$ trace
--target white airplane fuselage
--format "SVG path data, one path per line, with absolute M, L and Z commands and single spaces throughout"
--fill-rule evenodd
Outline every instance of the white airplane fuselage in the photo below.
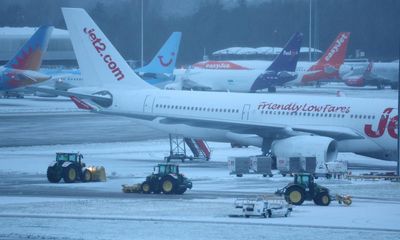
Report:
M 236 70 L 228 69 L 209 69 L 195 68 L 187 70 L 183 69 L 177 69 L 173 72 L 176 77 L 176 81 L 189 80 L 195 83 L 199 86 L 214 91 L 250 92 L 251 87 L 257 78 L 259 76 L 264 73 L 266 68 L 271 64 L 271 61 L 254 61 L 255 65 L 248 64 L 242 66 L 251 67 L 253 68 Z M 297 76 L 294 80 L 288 82 L 282 85 L 289 86 L 304 84 L 304 75 L 325 74 L 321 71 L 310 71 L 310 68 L 317 62 L 297 62 L 296 72 Z M 339 80 L 337 79 L 330 79 L 321 77 L 321 80 Z M 243 63 L 247 61 L 232 61 L 235 63 Z M 265 69 L 261 67 L 265 65 Z
M 338 141 L 338 150 L 342 152 L 355 152 L 359 153 L 380 152 L 387 154 L 394 154 L 397 150 L 397 124 L 397 108 L 394 100 L 373 100 L 373 106 L 370 100 L 366 99 L 313 96 L 289 95 L 276 95 L 204 92 L 152 90 L 128 91 L 120 90 L 114 93 L 110 92 L 113 96 L 113 103 L 110 108 L 99 110 L 105 113 L 128 116 L 132 115 L 140 115 L 153 116 L 154 120 L 137 120 L 141 123 L 159 130 L 182 136 L 222 142 L 232 142 L 235 136 L 249 136 L 230 129 L 225 129 L 224 124 L 235 123 L 248 124 L 250 129 L 252 125 L 264 126 L 276 126 L 282 128 L 291 128 L 295 126 L 307 127 L 341 127 L 350 129 L 359 134 L 363 138 Z M 216 121 L 216 125 L 211 127 L 199 126 L 171 121 L 164 122 L 169 118 L 182 118 L 186 121 L 195 120 Z M 253 140 L 253 145 L 261 146 L 262 138 Z M 254 133 L 254 138 L 258 134 Z

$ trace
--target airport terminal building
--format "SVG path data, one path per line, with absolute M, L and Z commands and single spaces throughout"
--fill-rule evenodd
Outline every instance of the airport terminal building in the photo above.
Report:
M 76 59 L 70 39 L 68 30 L 59 29 L 55 28 L 52 33 L 51 38 L 49 42 L 48 48 L 43 60 L 43 65 L 52 66 L 56 66 L 61 65 L 69 67 L 76 67 L 77 65 Z M 16 54 L 16 53 L 25 42 L 27 40 L 31 37 L 38 28 L 28 27 L 2 27 L 0 30 L 0 64 L 3 65 Z

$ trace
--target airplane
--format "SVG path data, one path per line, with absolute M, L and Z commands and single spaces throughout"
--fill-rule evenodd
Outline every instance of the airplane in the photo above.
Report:
M 243 71 L 231 70 L 199 69 L 190 69 L 182 75 L 175 82 L 165 86 L 166 89 L 193 89 L 219 91 L 253 92 L 267 88 L 269 92 L 276 92 L 276 86 L 280 86 L 297 78 L 297 75 L 294 73 L 299 56 L 301 44 L 303 37 L 302 33 L 296 32 L 290 39 L 280 53 L 265 70 L 265 71 L 245 69 Z
M 386 85 L 390 85 L 392 89 L 398 89 L 399 79 L 399 64 L 395 62 L 374 62 L 360 62 L 346 63 L 343 67 L 340 72 L 341 77 L 346 85 L 354 87 L 375 86 L 379 89 L 384 89 Z
M 190 80 L 201 84 L 207 80 L 208 90 L 225 90 L 243 92 L 247 92 L 247 89 L 239 87 L 239 89 L 229 86 L 229 83 L 241 84 L 244 85 L 244 82 L 252 82 L 257 71 L 260 73 L 265 66 L 269 66 L 272 61 L 252 60 L 237 60 L 233 61 L 207 61 L 199 62 L 193 65 L 193 69 L 185 70 L 177 69 L 175 74 L 181 78 L 189 78 Z M 295 70 L 297 77 L 293 80 L 285 83 L 285 85 L 307 85 L 313 83 L 319 84 L 322 81 L 341 81 L 339 74 L 341 65 L 343 64 L 348 42 L 350 36 L 350 32 L 340 32 L 321 58 L 316 62 L 309 62 L 299 61 Z M 220 87 L 226 80 L 228 83 Z
M 53 27 L 49 26 L 41 26 L 21 48 L 12 59 L 8 61 L 5 65 L 0 67 L 0 92 L 4 92 L 6 96 L 10 92 L 20 91 L 23 87 L 34 84 L 38 84 L 51 78 L 51 77 L 38 71 L 41 65 L 43 56 L 46 51 L 51 33 L 52 33 Z
M 70 33 L 73 45 L 84 79 L 97 85 L 97 89 L 90 94 L 63 92 L 63 96 L 69 97 L 80 108 L 94 113 L 129 117 L 139 123 L 174 135 L 206 140 L 257 146 L 266 154 L 270 151 L 278 160 L 283 156 L 300 157 L 319 156 L 326 162 L 337 160 L 337 152 L 351 152 L 366 156 L 387 160 L 397 160 L 398 118 L 397 101 L 389 99 L 373 99 L 342 97 L 316 96 L 277 94 L 259 94 L 224 92 L 183 91 L 159 89 L 143 81 L 128 65 L 101 30 L 83 9 L 61 8 Z M 103 46 L 102 50 L 98 50 L 98 46 Z

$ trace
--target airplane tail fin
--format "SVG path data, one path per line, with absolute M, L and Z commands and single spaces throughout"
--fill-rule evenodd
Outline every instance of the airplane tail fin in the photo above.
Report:
M 279 72 L 281 71 L 285 71 L 294 72 L 296 68 L 297 63 L 299 56 L 300 49 L 303 37 L 302 33 L 297 32 L 292 35 L 292 36 L 283 49 L 280 54 L 276 57 L 272 63 L 267 69 L 267 70 Z
M 85 10 L 77 8 L 62 8 L 63 13 L 67 27 L 69 31 L 75 54 L 82 73 L 83 78 L 86 83 L 87 84 L 95 86 L 117 86 L 126 87 L 132 89 L 144 89 L 155 88 L 137 76 L 124 59 L 111 43 L 105 35 L 86 12 Z
M 154 57 L 150 63 L 143 67 L 135 70 L 137 72 L 152 73 L 161 74 L 163 73 L 168 74 L 172 74 L 174 69 L 175 69 L 177 56 L 178 56 L 179 47 L 182 33 L 180 32 L 173 32 L 168 39 Z
M 350 32 L 341 32 L 332 43 L 321 58 L 318 61 L 316 65 L 325 66 L 323 65 L 328 65 L 336 67 L 336 68 L 343 64 L 347 49 L 348 42 L 350 37 Z
M 47 49 L 48 44 L 53 28 L 52 26 L 41 26 L 23 46 L 10 61 L 6 63 L 5 67 L 23 70 L 31 70 L 36 71 L 40 68 L 42 61 L 43 56 Z

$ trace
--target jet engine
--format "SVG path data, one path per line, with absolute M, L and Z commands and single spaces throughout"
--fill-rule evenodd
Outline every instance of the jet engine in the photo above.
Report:
M 326 168 L 325 163 L 337 160 L 338 148 L 337 143 L 334 139 L 327 137 L 319 136 L 305 135 L 303 136 L 296 136 L 274 141 L 271 146 L 271 152 L 277 158 L 278 169 L 282 172 L 289 171 L 290 165 L 294 165 L 293 161 L 295 161 L 297 165 L 301 166 L 299 171 L 308 171 L 312 172 L 321 170 L 322 171 Z M 314 161 L 312 170 L 308 168 L 306 163 L 309 158 Z

